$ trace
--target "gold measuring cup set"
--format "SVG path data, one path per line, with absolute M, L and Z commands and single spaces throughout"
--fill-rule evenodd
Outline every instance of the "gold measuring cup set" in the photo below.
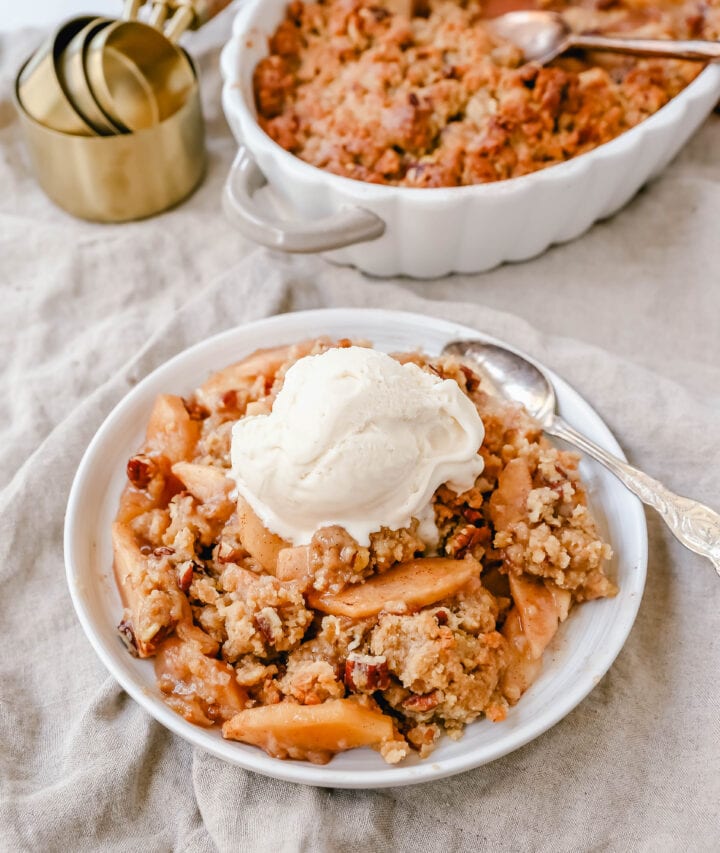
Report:
M 122 20 L 84 16 L 66 21 L 23 65 L 16 80 L 15 99 L 29 153 L 39 184 L 53 201 L 74 215 L 94 221 L 117 222 L 150 216 L 174 205 L 191 193 L 204 175 L 205 161 L 204 131 L 197 74 L 190 56 L 175 43 L 188 28 L 196 29 L 228 5 L 231 0 L 161 0 L 151 3 L 146 23 L 136 19 L 143 0 L 126 0 Z

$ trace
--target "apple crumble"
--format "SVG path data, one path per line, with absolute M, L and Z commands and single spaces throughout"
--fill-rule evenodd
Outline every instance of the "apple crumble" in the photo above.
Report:
M 418 188 L 472 185 L 521 176 L 580 155 L 615 137 L 657 111 L 697 76 L 702 65 L 675 60 L 631 58 L 599 53 L 566 55 L 545 66 L 523 62 L 520 50 L 490 34 L 483 16 L 499 10 L 474 0 L 318 0 L 288 4 L 286 16 L 270 39 L 269 55 L 258 63 L 253 78 L 259 124 L 276 143 L 314 166 L 352 179 Z M 561 11 L 574 30 L 660 38 L 719 38 L 720 12 L 714 1 L 682 0 L 654 5 L 641 0 L 597 0 L 580 3 L 540 0 L 541 7 Z
M 340 751 L 370 745 L 392 764 L 415 752 L 425 758 L 444 733 L 458 739 L 467 724 L 482 717 L 499 722 L 539 674 L 544 650 L 575 605 L 617 593 L 603 569 L 611 549 L 599 538 L 578 473 L 578 456 L 552 446 L 522 407 L 491 398 L 470 366 L 455 359 L 412 353 L 383 358 L 458 396 L 484 430 L 482 445 L 472 447 L 471 486 L 459 492 L 445 481 L 430 494 L 427 510 L 400 527 L 379 527 L 363 543 L 338 524 L 317 529 L 305 544 L 294 544 L 267 527 L 234 480 L 234 428 L 278 410 L 283 388 L 290 386 L 293 366 L 353 347 L 349 341 L 320 339 L 258 352 L 210 376 L 189 398 L 161 394 L 150 415 L 145 443 L 127 464 L 127 481 L 113 527 L 114 567 L 125 610 L 118 631 L 132 655 L 154 659 L 158 686 L 169 706 L 193 724 L 221 727 L 224 737 L 261 747 L 273 756 L 323 763 Z

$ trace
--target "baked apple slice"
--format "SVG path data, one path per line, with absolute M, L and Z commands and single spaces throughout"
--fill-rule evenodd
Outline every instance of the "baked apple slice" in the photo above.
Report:
M 276 577 L 283 582 L 295 581 L 303 590 L 309 586 L 312 578 L 310 563 L 310 550 L 308 546 L 298 546 L 281 549 L 278 554 Z
M 462 560 L 437 557 L 419 558 L 402 563 L 380 575 L 375 575 L 363 583 L 354 585 L 338 593 L 319 593 L 312 590 L 308 595 L 308 601 L 313 608 L 328 614 L 359 619 L 373 616 L 390 606 L 404 604 L 409 609 L 417 609 L 427 606 L 454 594 L 474 578 L 479 577 L 482 568 L 476 560 L 469 556 Z
M 190 459 L 200 434 L 200 422 L 191 418 L 182 397 L 164 394 L 157 397 L 151 413 L 146 435 L 146 449 L 151 452 L 160 454 L 173 463 Z
M 502 633 L 508 641 L 510 659 L 502 679 L 502 692 L 511 703 L 515 703 L 536 679 L 542 669 L 542 654 L 557 632 L 559 624 L 566 619 L 571 605 L 571 594 L 553 585 L 547 586 L 542 581 L 510 573 L 509 579 L 510 589 L 514 604 L 506 620 Z
M 352 699 L 335 699 L 316 705 L 300 705 L 285 701 L 242 711 L 223 725 L 223 735 L 227 738 L 258 746 L 273 757 L 282 759 L 289 758 L 325 764 L 337 753 L 358 747 L 368 746 L 380 749 L 397 742 L 400 747 L 406 746 L 395 731 L 392 718 L 373 708 Z M 398 759 L 404 757 L 406 749 L 398 748 Z
M 267 529 L 251 507 L 243 497 L 239 496 L 237 502 L 237 511 L 239 534 L 243 546 L 252 557 L 259 562 L 266 571 L 274 575 L 276 574 L 279 554 L 282 550 L 291 547 L 289 543 Z
M 205 655 L 202 649 L 202 644 L 192 639 L 181 640 L 177 637 L 170 637 L 159 646 L 155 661 L 155 672 L 166 703 L 190 722 L 205 726 L 211 726 L 217 721 L 224 721 L 233 717 L 247 705 L 248 700 L 247 693 L 237 682 L 233 668 L 227 663 Z
M 174 464 L 171 472 L 180 480 L 187 490 L 202 504 L 209 508 L 213 517 L 226 521 L 234 511 L 234 505 L 229 496 L 234 484 L 225 475 L 222 470 L 212 466 L 182 461 Z
M 531 657 L 539 658 L 556 633 L 560 622 L 564 621 L 568 614 L 571 601 L 570 592 L 554 586 L 551 590 L 542 581 L 510 573 L 509 578 L 511 595 L 521 621 L 523 632 L 527 639 Z
M 526 519 L 528 514 L 527 507 L 528 497 L 532 487 L 531 475 L 526 460 L 518 457 L 510 461 L 499 475 L 497 488 L 490 498 L 490 512 L 493 523 L 497 532 L 506 530 L 513 524 Z
M 268 390 L 268 385 L 272 385 L 277 372 L 291 356 L 298 358 L 308 354 L 318 341 L 314 339 L 296 344 L 263 349 L 259 349 L 240 361 L 212 374 L 194 395 L 199 403 L 209 409 L 214 410 L 223 406 L 223 399 L 228 392 L 245 390 L 249 392 L 261 376 L 264 380 L 263 393 Z
M 132 652 L 143 658 L 154 655 L 158 643 L 172 631 L 185 614 L 187 601 L 177 588 L 176 582 L 165 567 L 157 565 L 151 573 L 148 558 L 141 551 L 132 529 L 128 525 L 116 522 L 112 526 L 113 564 L 116 579 L 125 609 L 125 615 L 119 627 L 121 635 Z

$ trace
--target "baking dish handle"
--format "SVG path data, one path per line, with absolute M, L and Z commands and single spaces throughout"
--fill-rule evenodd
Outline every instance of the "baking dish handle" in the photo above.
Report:
M 223 193 L 223 205 L 228 216 L 245 236 L 267 247 L 293 253 L 308 253 L 328 251 L 376 239 L 385 232 L 385 223 L 379 216 L 360 207 L 350 206 L 339 208 L 334 214 L 309 222 L 292 222 L 274 218 L 259 211 L 253 201 L 253 194 L 268 182 L 252 156 L 243 145 L 239 150 L 226 181 Z

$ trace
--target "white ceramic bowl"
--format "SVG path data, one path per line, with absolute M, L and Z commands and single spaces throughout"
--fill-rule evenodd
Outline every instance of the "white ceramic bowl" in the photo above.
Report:
M 617 598 L 587 603 L 573 612 L 546 653 L 544 669 L 538 680 L 501 724 L 482 720 L 470 725 L 459 743 L 445 737 L 429 760 L 408 759 L 399 766 L 387 766 L 377 753 L 365 748 L 338 755 L 326 766 L 273 759 L 255 747 L 224 740 L 218 730 L 207 730 L 188 723 L 165 705 L 155 682 L 152 661 L 134 659 L 128 654 L 115 631 L 122 608 L 113 578 L 110 528 L 124 483 L 126 462 L 141 443 L 154 397 L 163 392 L 187 394 L 204 381 L 209 373 L 261 347 L 324 334 L 340 337 L 360 336 L 389 351 L 418 348 L 436 355 L 450 339 L 487 337 L 472 329 L 420 315 L 378 310 L 336 309 L 285 314 L 228 331 L 199 344 L 173 358 L 142 381 L 118 404 L 98 431 L 83 458 L 71 490 L 65 522 L 65 556 L 69 588 L 80 621 L 98 655 L 123 688 L 157 720 L 188 741 L 232 763 L 277 778 L 314 785 L 351 788 L 370 788 L 412 784 L 441 778 L 484 764 L 525 744 L 558 722 L 593 689 L 619 653 L 633 624 L 644 587 L 647 556 L 646 525 L 641 505 L 612 475 L 592 461 L 583 461 L 580 471 L 589 489 L 592 507 L 616 554 L 608 570 L 621 586 Z M 562 380 L 553 375 L 562 416 L 604 448 L 622 456 L 617 442 L 592 408 Z
M 225 187 L 225 207 L 245 235 L 268 246 L 293 251 L 317 251 L 345 244 L 344 248 L 326 254 L 327 259 L 381 276 L 403 274 L 424 279 L 453 272 L 472 273 L 486 270 L 506 261 L 521 261 L 541 253 L 552 244 L 575 239 L 599 219 L 610 216 L 627 203 L 647 181 L 662 171 L 717 103 L 720 93 L 720 66 L 708 66 L 682 93 L 645 121 L 615 139 L 570 161 L 518 178 L 482 185 L 456 188 L 418 189 L 370 184 L 338 176 L 309 165 L 280 147 L 257 124 L 251 77 L 257 62 L 268 53 L 267 40 L 283 17 L 287 0 L 246 0 L 235 18 L 232 36 L 221 57 L 224 111 L 241 150 Z M 276 207 L 288 218 L 282 220 L 263 210 L 252 194 L 267 180 Z

